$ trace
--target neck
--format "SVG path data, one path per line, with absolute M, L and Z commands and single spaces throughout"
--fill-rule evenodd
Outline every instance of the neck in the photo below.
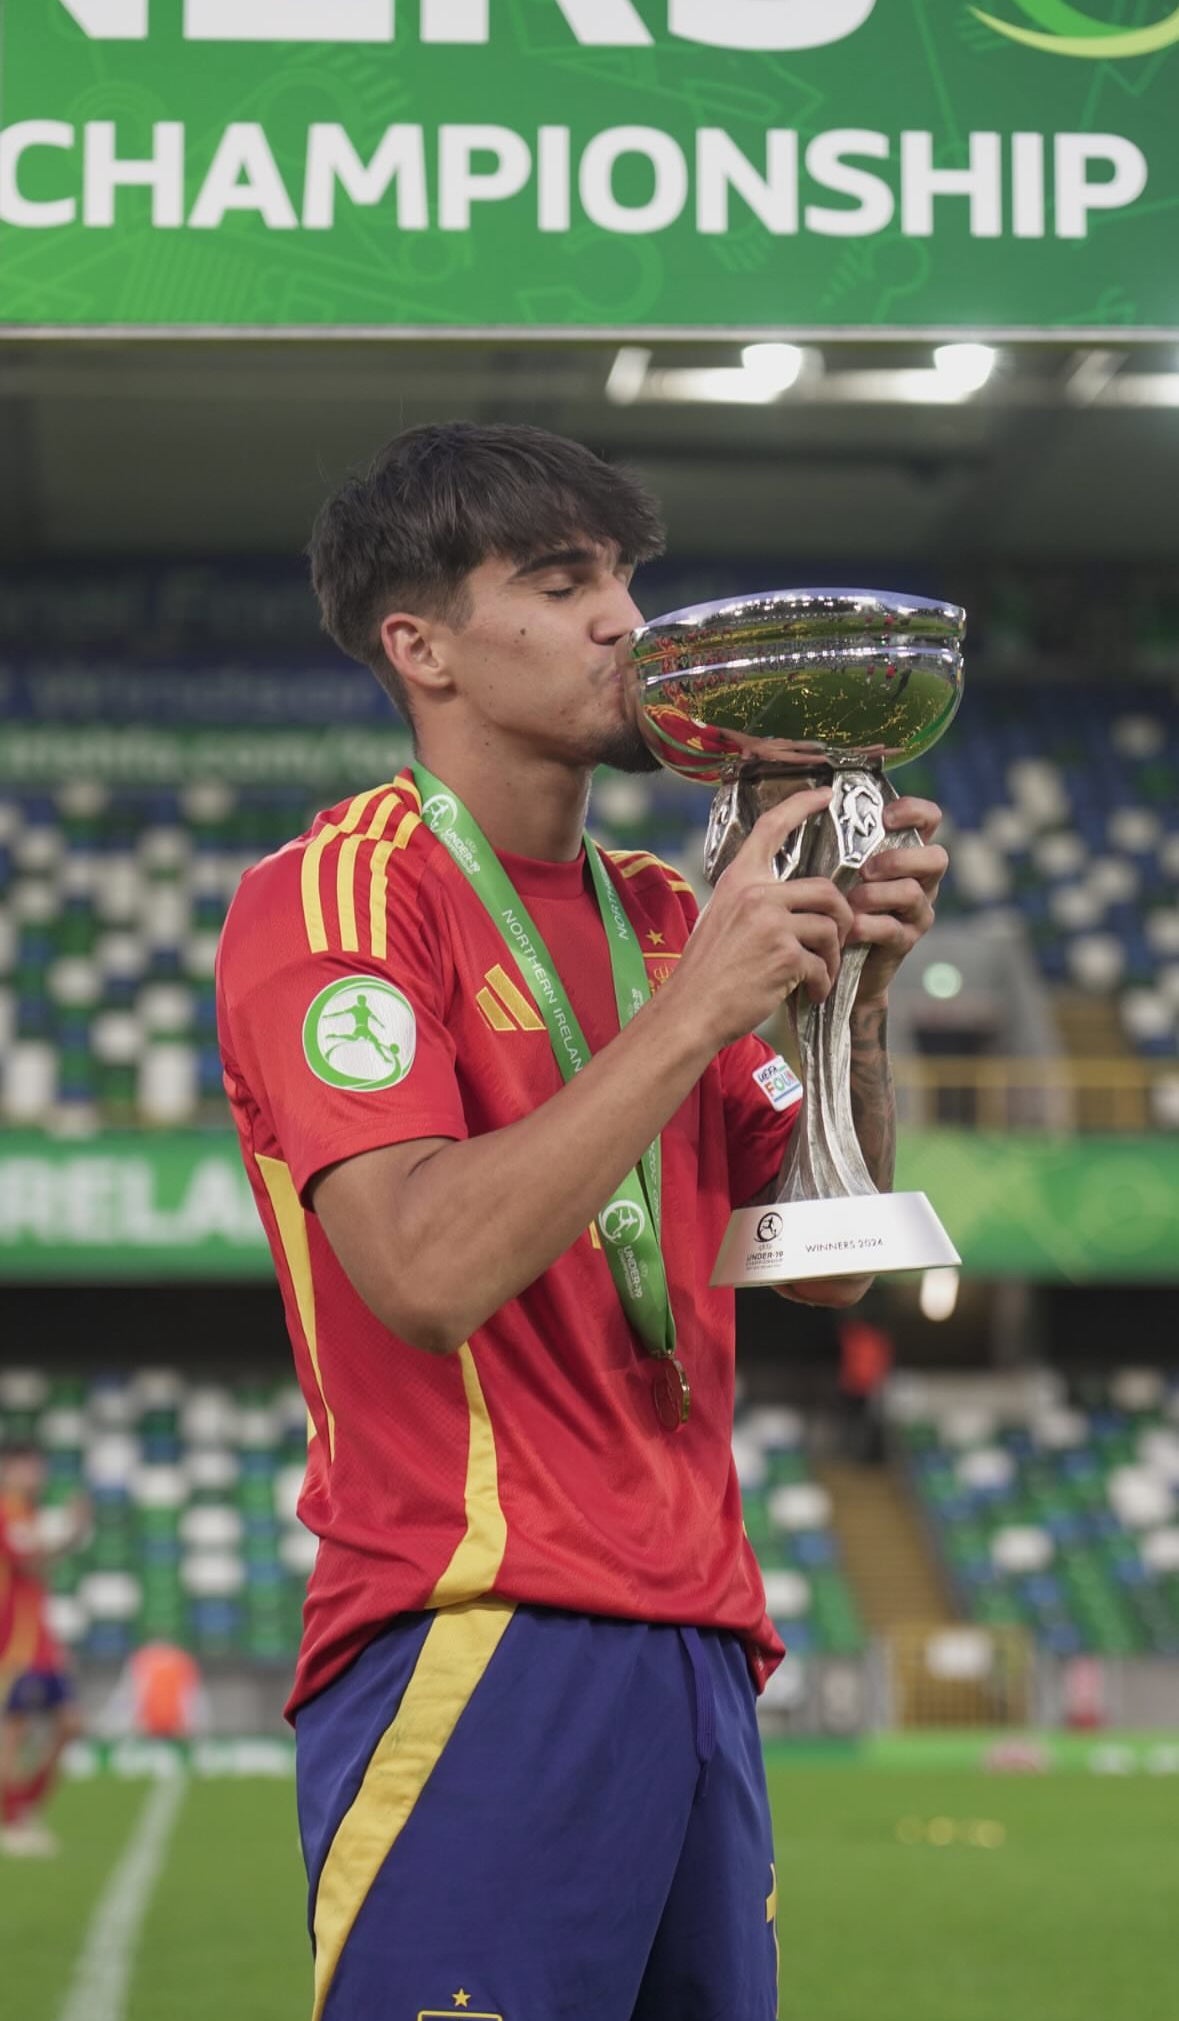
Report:
M 421 763 L 461 799 L 494 849 L 525 857 L 556 862 L 573 861 L 581 850 L 590 789 L 591 769 L 519 752 L 493 749 L 490 743 L 476 752 L 453 747 L 443 748 L 423 737 L 418 754 Z

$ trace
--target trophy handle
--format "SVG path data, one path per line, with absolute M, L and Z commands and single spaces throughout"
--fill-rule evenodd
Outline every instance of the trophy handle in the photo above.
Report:
M 800 789 L 830 783 L 834 793 L 828 809 L 803 824 L 774 863 L 778 878 L 827 876 L 845 893 L 852 887 L 863 864 L 883 846 L 919 846 L 921 837 L 914 830 L 887 832 L 883 824 L 884 808 L 899 796 L 882 772 L 861 768 L 833 769 L 785 775 L 749 766 L 724 784 L 714 800 L 705 851 L 705 876 L 713 884 L 740 847 L 754 821 L 770 806 Z M 855 1130 L 851 1094 L 851 1013 L 869 948 L 857 947 L 844 953 L 836 985 L 825 1003 L 815 1005 L 797 991 L 791 999 L 805 1098 L 786 1158 L 779 1202 L 826 1200 L 876 1194 Z

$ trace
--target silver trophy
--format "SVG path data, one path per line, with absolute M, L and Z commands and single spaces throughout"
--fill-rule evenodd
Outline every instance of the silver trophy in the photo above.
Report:
M 827 876 L 844 892 L 879 848 L 919 844 L 915 831 L 885 832 L 883 810 L 897 795 L 883 772 L 927 752 L 948 727 L 961 701 L 965 613 L 957 606 L 879 591 L 803 589 L 699 605 L 653 620 L 634 635 L 632 701 L 643 738 L 670 771 L 716 788 L 705 845 L 704 876 L 715 883 L 765 809 L 807 786 L 832 785 L 831 805 L 796 831 L 774 865 L 779 878 Z M 824 1004 L 811 1004 L 799 990 L 790 998 L 805 1094 L 776 1202 L 734 1212 L 712 1276 L 715 1284 L 757 1284 L 958 1264 L 958 1254 L 924 1194 L 879 1194 L 860 1150 L 852 1114 L 850 1016 L 868 949 L 846 950 L 835 987 Z

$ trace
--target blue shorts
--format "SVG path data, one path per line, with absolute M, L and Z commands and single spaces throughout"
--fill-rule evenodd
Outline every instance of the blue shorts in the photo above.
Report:
M 22 1672 L 13 1681 L 4 1704 L 4 1712 L 15 1715 L 38 1715 L 53 1711 L 72 1701 L 76 1695 L 76 1684 L 70 1672 L 28 1669 Z
M 296 1716 L 299 1821 L 310 1882 L 317 2021 L 619 2021 L 772 2021 L 777 2014 L 776 1893 L 769 1811 L 752 1684 L 740 1642 L 726 1633 L 586 1617 L 490 1600 L 400 1619 Z

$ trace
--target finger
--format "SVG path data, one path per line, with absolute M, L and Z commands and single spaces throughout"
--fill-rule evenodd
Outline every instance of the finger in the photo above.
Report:
M 943 847 L 935 845 L 879 850 L 863 865 L 859 874 L 862 882 L 916 879 L 939 883 L 949 867 L 949 858 Z
M 802 788 L 762 814 L 754 825 L 732 864 L 727 875 L 740 868 L 743 877 L 762 878 L 772 873 L 774 860 L 790 835 L 796 832 L 808 819 L 824 810 L 830 803 L 832 792 L 830 787 Z
M 932 839 L 943 819 L 943 812 L 936 803 L 917 796 L 910 795 L 899 797 L 885 807 L 883 814 L 883 826 L 889 830 L 914 828 L 926 839 Z
M 866 945 L 891 947 L 907 951 L 916 945 L 934 921 L 933 909 L 929 908 L 926 916 L 913 919 L 902 919 L 891 913 L 858 912 L 845 946 L 849 948 Z
M 804 914 L 791 917 L 791 936 L 805 952 L 819 955 L 824 960 L 833 983 L 838 972 L 842 947 L 845 936 L 838 931 L 834 922 L 824 915 Z
M 834 986 L 834 978 L 821 957 L 815 954 L 805 954 L 803 970 L 799 986 L 803 988 L 812 1003 L 820 1004 L 826 1001 Z
M 827 914 L 845 934 L 851 923 L 851 907 L 848 898 L 828 878 L 811 878 L 787 881 L 775 885 L 774 889 L 782 907 L 793 915 L 802 912 Z
M 867 912 L 878 914 L 891 913 L 898 916 L 915 917 L 932 913 L 931 894 L 917 880 L 896 880 L 898 881 L 858 887 L 853 893 L 852 906 L 857 915 Z

